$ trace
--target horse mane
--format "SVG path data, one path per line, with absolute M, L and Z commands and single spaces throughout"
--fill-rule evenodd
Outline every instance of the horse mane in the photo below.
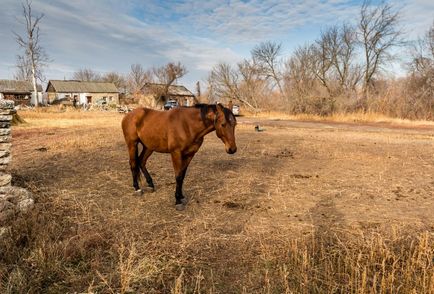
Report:
M 212 104 L 198 103 L 199 104 L 195 104 L 194 107 L 200 109 L 201 113 L 201 118 L 206 127 L 207 126 L 209 125 L 209 121 L 206 117 L 208 113 L 210 110 L 214 113 L 218 112 L 217 111 L 217 106 L 216 104 Z M 227 121 L 229 121 L 231 116 L 234 117 L 231 111 L 227 108 L 223 106 L 223 112 Z
M 215 104 L 205 104 L 201 103 L 199 104 L 195 104 L 194 107 L 200 109 L 201 114 L 201 118 L 205 126 L 207 126 L 209 125 L 209 121 L 206 116 L 211 108 L 212 113 L 216 113 L 217 109 Z

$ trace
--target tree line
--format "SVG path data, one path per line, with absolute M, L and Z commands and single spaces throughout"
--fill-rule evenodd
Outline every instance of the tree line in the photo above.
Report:
M 142 87 L 147 83 L 158 84 L 162 86 L 155 87 L 154 92 L 158 97 L 162 97 L 166 95 L 171 85 L 187 73 L 186 67 L 179 62 L 170 62 L 165 65 L 157 67 L 153 67 L 150 69 L 146 69 L 140 64 L 131 64 L 129 73 L 123 74 L 114 71 L 102 74 L 99 73 L 91 69 L 87 68 L 80 69 L 72 74 L 72 79 L 81 81 L 104 82 L 110 82 L 116 85 L 121 93 L 137 96 L 141 93 Z
M 377 6 L 371 5 L 369 1 L 364 1 L 360 8 L 357 22 L 334 25 L 324 29 L 316 40 L 297 47 L 290 57 L 283 58 L 282 44 L 271 41 L 263 42 L 251 49 L 251 57 L 242 61 L 235 65 L 220 63 L 214 67 L 208 77 L 208 95 L 211 100 L 237 100 L 254 111 L 265 110 L 279 110 L 294 113 L 306 113 L 322 115 L 328 115 L 338 112 L 371 111 L 399 117 L 426 119 L 434 119 L 434 23 L 423 38 L 414 45 L 403 39 L 403 32 L 400 26 L 400 14 L 391 4 L 383 3 Z M 395 59 L 394 50 L 410 51 L 411 59 L 406 65 L 406 76 L 401 78 L 388 78 L 386 70 Z

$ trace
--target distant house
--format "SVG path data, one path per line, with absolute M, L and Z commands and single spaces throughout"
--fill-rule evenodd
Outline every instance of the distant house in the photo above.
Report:
M 119 91 L 113 83 L 99 82 L 91 82 L 72 80 L 50 80 L 47 85 L 46 92 L 48 101 L 50 104 L 62 102 L 73 102 L 75 98 L 76 104 L 91 104 L 96 103 L 119 104 Z
M 173 100 L 177 101 L 179 105 L 184 106 L 191 106 L 195 104 L 197 100 L 194 94 L 185 87 L 181 85 L 173 85 L 169 86 L 167 95 L 163 95 L 165 84 L 147 83 L 140 89 L 145 97 L 152 97 L 154 101 L 156 101 L 157 106 L 161 106 L 169 100 Z
M 33 91 L 34 91 L 32 83 L 28 81 L 10 80 L 0 80 L 0 99 L 13 100 L 15 103 L 15 105 L 34 105 L 36 101 L 34 95 Z M 37 85 L 38 98 L 38 102 L 41 103 L 43 102 L 42 90 L 42 86 Z

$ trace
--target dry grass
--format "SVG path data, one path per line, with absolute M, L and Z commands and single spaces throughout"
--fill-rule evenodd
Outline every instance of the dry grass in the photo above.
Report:
M 281 119 L 302 121 L 327 122 L 354 123 L 385 123 L 398 126 L 434 126 L 434 121 L 418 120 L 413 120 L 398 118 L 389 117 L 381 113 L 369 112 L 341 113 L 337 113 L 327 116 L 323 116 L 312 114 L 287 114 L 280 112 L 264 111 L 266 112 L 260 112 L 256 114 L 246 113 L 247 116 L 251 116 L 256 117 L 270 119 Z
M 426 134 L 377 131 L 357 132 L 347 130 L 267 128 L 267 132 L 255 133 L 250 126 L 241 124 L 237 133 L 239 152 L 233 157 L 224 154 L 222 144 L 211 134 L 193 161 L 186 179 L 185 191 L 190 200 L 187 210 L 179 214 L 173 207 L 174 182 L 170 160 L 166 155 L 156 154 L 150 158 L 149 167 L 158 191 L 140 198 L 132 196 L 128 160 L 119 125 L 122 116 L 116 113 L 43 113 L 23 112 L 22 116 L 31 126 L 20 126 L 13 130 L 14 144 L 12 172 L 15 184 L 29 188 L 36 195 L 36 209 L 16 221 L 0 244 L 0 293 L 64 293 L 68 292 L 113 293 L 434 293 L 434 221 L 433 216 L 434 160 L 429 152 L 434 143 Z M 47 147 L 47 152 L 38 151 L 40 147 Z
M 84 126 L 91 127 L 98 127 L 109 126 L 113 127 L 114 124 L 118 122 L 122 115 L 112 111 L 103 112 L 99 111 L 86 111 L 79 109 L 77 110 L 70 107 L 63 108 L 61 107 L 54 106 L 47 108 L 41 108 L 33 110 L 25 110 L 19 111 L 20 116 L 25 117 L 26 124 L 19 125 L 23 128 L 68 128 Z

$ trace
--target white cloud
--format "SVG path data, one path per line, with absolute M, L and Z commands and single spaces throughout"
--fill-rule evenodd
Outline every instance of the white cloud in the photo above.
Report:
M 406 33 L 405 36 L 410 39 L 416 39 L 423 36 L 434 23 L 434 1 L 430 0 L 408 0 L 402 1 L 394 0 L 396 6 L 400 7 L 401 18 L 404 31 Z
M 173 2 L 128 0 L 124 1 L 104 0 L 55 0 L 49 1 L 33 0 L 35 13 L 43 12 L 45 16 L 41 24 L 42 42 L 52 61 L 47 71 L 48 78 L 69 78 L 72 72 L 85 66 L 101 72 L 113 70 L 126 73 L 132 63 L 140 63 L 147 67 L 164 64 L 170 61 L 179 61 L 187 66 L 189 73 L 183 81 L 192 86 L 195 81 L 205 78 L 209 70 L 219 61 L 234 63 L 249 55 L 249 48 L 261 41 L 268 40 L 282 41 L 285 47 L 296 46 L 316 38 L 324 27 L 345 21 L 354 22 L 359 12 L 360 4 L 353 1 L 334 0 L 324 1 L 309 0 L 305 1 L 272 0 L 230 1 L 213 0 L 207 1 L 186 0 Z M 16 0 L 1 0 L 0 19 L 0 78 L 11 78 L 18 47 L 10 30 L 20 31 L 21 27 L 17 22 L 15 17 L 20 15 L 20 2 Z M 403 23 L 412 38 L 423 34 L 433 22 L 434 2 L 426 0 L 407 0 L 403 2 L 393 0 L 395 5 L 402 7 Z
M 175 5 L 174 10 L 180 14 L 181 29 L 186 29 L 187 25 L 196 27 L 199 33 L 213 35 L 229 42 L 239 42 L 256 43 L 265 39 L 287 34 L 294 29 L 307 24 L 312 25 L 314 24 L 323 25 L 327 23 L 331 24 L 338 21 L 351 20 L 358 11 L 357 5 L 352 4 L 348 4 L 348 1 L 322 1 L 320 2 L 312 0 L 304 1 L 274 1 L 270 0 L 266 1 L 256 0 L 246 2 L 238 0 L 228 2 L 215 0 L 206 2 L 198 2 L 193 0 L 189 0 Z
M 88 67 L 101 72 L 105 72 L 113 70 L 126 73 L 132 63 L 141 63 L 146 67 L 165 64 L 170 61 L 181 61 L 189 70 L 191 83 L 205 75 L 209 68 L 209 62 L 217 56 L 229 62 L 240 59 L 231 49 L 219 47 L 217 43 L 194 37 L 186 37 L 160 25 L 153 25 L 128 15 L 127 11 L 130 7 L 124 7 L 121 2 L 90 1 L 74 1 L 60 0 L 48 3 L 34 0 L 34 10 L 38 12 L 43 11 L 45 15 L 41 24 L 42 42 L 52 61 L 46 71 L 48 78 L 56 78 L 71 77 L 72 72 L 83 67 Z M 8 53 L 6 59 L 13 62 L 18 47 L 14 41 L 10 31 L 10 27 L 16 27 L 16 20 L 12 16 L 18 14 L 20 8 L 17 2 L 9 0 L 6 6 L 11 8 L 0 12 L 0 17 L 9 29 L 0 28 L 0 35 L 8 44 Z M 13 70 L 9 64 L 9 68 L 1 66 L 0 75 L 11 78 Z M 0 61 L 6 56 L 2 54 Z

